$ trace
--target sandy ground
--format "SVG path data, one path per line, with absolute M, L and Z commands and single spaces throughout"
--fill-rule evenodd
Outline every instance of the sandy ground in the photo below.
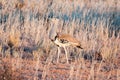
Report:
M 95 64 L 91 63 L 89 60 L 85 60 L 75 61 L 68 64 L 66 63 L 58 63 L 49 61 L 49 60 L 45 62 L 45 61 L 36 60 L 36 61 L 31 59 L 27 59 L 13 58 L 0 58 L 0 80 L 120 80 L 120 54 L 118 54 L 118 58 L 116 59 L 116 63 L 111 63 L 111 64 L 104 62 L 101 64 L 101 68 L 100 66 L 100 62 L 96 62 Z

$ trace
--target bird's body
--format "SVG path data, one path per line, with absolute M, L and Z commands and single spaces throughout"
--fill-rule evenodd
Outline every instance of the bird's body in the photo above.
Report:
M 80 43 L 78 40 L 67 34 L 63 34 L 59 35 L 59 33 L 56 37 L 56 41 L 55 39 L 54 43 L 61 47 L 68 46 L 77 46 L 75 47 L 81 46 Z M 81 48 L 82 48 L 83 47 L 81 47 Z
M 59 47 L 63 47 L 65 51 L 67 60 L 68 63 L 67 52 L 67 51 L 65 47 L 70 46 L 79 47 L 77 48 L 83 49 L 81 46 L 80 42 L 75 38 L 67 34 L 65 34 L 57 33 L 57 34 L 53 40 L 50 41 L 54 42 L 58 47 L 59 50 Z M 58 54 L 58 59 L 59 57 L 59 52 Z

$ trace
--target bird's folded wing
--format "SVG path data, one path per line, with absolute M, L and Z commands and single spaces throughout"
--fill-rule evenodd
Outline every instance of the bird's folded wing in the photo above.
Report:
M 64 39 L 60 39 L 60 42 L 64 44 L 69 42 L 69 41 Z

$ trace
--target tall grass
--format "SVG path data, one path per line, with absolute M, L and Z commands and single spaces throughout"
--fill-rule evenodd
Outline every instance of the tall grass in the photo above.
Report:
M 69 56 L 71 53 L 78 54 L 83 53 L 83 55 L 85 54 L 92 55 L 92 56 L 98 52 L 101 54 L 103 59 L 98 67 L 97 75 L 98 74 L 102 68 L 102 63 L 103 65 L 104 60 L 108 62 L 113 69 L 112 64 L 116 64 L 117 66 L 116 60 L 117 56 L 120 52 L 120 34 L 119 30 L 117 30 L 117 36 L 115 35 L 116 33 L 115 29 L 111 32 L 110 27 L 113 26 L 112 23 L 116 17 L 112 15 L 115 15 L 119 17 L 120 3 L 118 0 L 114 1 L 115 0 L 108 1 L 110 0 L 101 1 L 103 0 L 94 0 L 90 1 L 86 0 L 55 0 L 23 0 L 25 1 L 19 0 L 0 0 L 0 49 L 1 53 L 10 53 L 10 46 L 9 44 L 11 43 L 13 47 L 21 49 L 16 51 L 19 55 L 19 53 L 23 56 L 24 56 L 25 48 L 28 47 L 29 51 L 33 53 L 33 60 L 37 60 L 36 65 L 36 71 L 34 80 L 35 79 L 39 79 L 35 76 L 38 76 L 37 72 L 39 65 L 39 60 L 43 60 L 49 63 L 44 66 L 44 68 L 42 78 L 46 79 L 47 72 L 49 72 L 50 63 L 52 63 L 52 60 L 55 61 L 54 56 L 51 57 L 51 55 L 55 55 L 57 51 L 57 47 L 50 41 L 50 38 L 54 38 L 56 34 L 56 32 L 60 32 L 69 34 L 73 36 L 78 39 L 81 43 L 85 51 L 81 51 L 77 49 L 73 50 L 73 48 L 69 48 Z M 73 64 L 70 65 L 70 74 L 69 78 L 74 79 L 72 72 L 76 73 L 76 79 L 75 77 L 76 80 L 77 78 L 80 73 L 81 79 L 82 80 L 83 72 L 79 72 L 81 66 L 82 65 L 85 65 L 83 60 L 82 63 L 77 69 L 79 69 L 75 72 L 74 69 L 75 68 Z M 91 66 L 90 74 L 88 79 L 94 79 L 95 74 L 94 71 L 95 64 L 93 64 Z M 81 60 L 79 57 L 75 56 L 76 61 L 81 62 Z M 114 26 L 118 29 L 120 25 L 117 26 L 116 25 Z M 6 45 L 9 49 L 4 49 Z M 13 48 L 13 54 L 15 53 L 15 49 Z M 50 58 L 50 62 L 48 62 L 49 57 Z M 94 58 L 92 58 L 93 62 L 94 63 Z M 40 58 L 45 58 L 43 59 Z

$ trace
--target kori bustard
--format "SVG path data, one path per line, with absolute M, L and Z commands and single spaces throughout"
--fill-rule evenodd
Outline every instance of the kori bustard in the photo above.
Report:
M 76 38 L 75 38 L 68 34 L 66 34 L 56 33 L 58 34 L 54 37 L 55 38 L 50 40 L 55 43 L 58 47 L 58 51 L 57 62 L 59 62 L 60 51 L 60 47 L 63 47 L 65 51 L 67 63 L 68 63 L 68 55 L 66 47 L 69 46 L 73 46 L 78 48 L 83 49 L 81 46 L 80 40 L 79 42 Z

